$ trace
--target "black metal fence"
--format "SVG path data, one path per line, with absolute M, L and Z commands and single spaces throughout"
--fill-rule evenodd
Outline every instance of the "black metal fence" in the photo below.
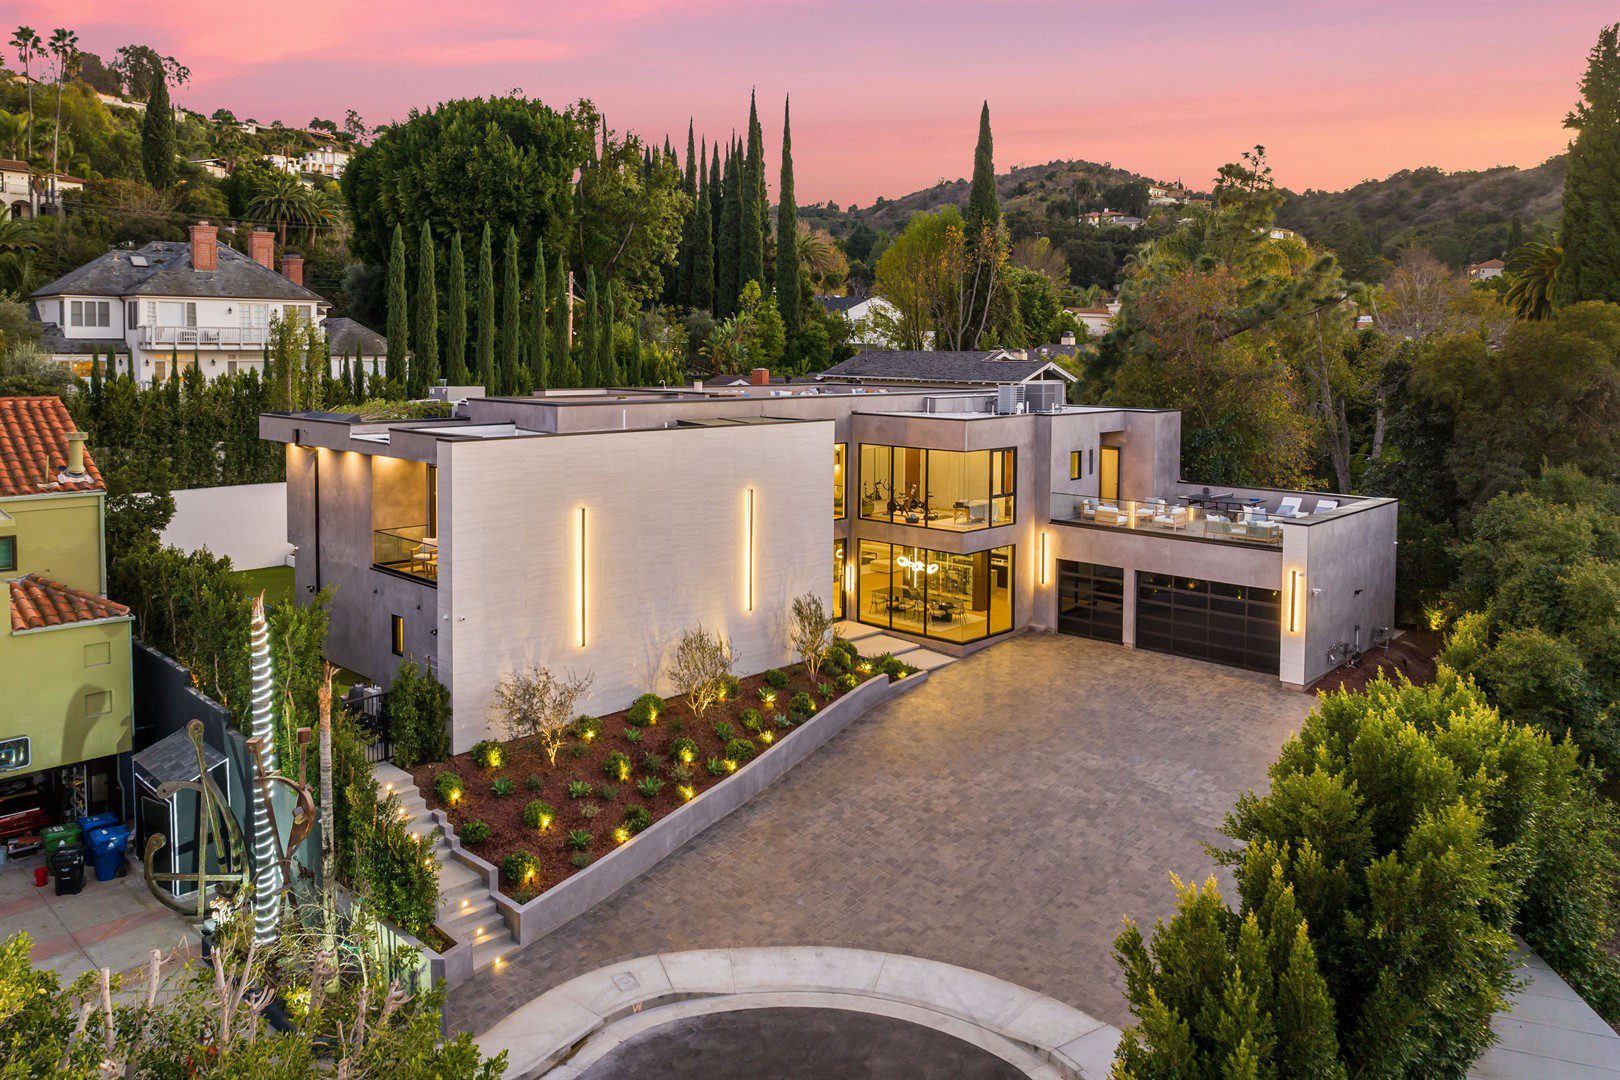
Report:
M 357 720 L 360 727 L 369 737 L 366 753 L 367 760 L 373 764 L 391 760 L 393 751 L 391 726 L 386 705 L 386 692 L 379 687 L 356 684 L 343 699 L 344 705 Z

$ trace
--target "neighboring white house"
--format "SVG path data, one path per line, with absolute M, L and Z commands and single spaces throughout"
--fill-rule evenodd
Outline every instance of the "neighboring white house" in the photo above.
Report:
M 1492 259 L 1468 266 L 1466 276 L 1469 281 L 1483 281 L 1498 277 L 1504 273 L 1505 267 L 1504 261 L 1500 259 Z
M 881 349 L 890 348 L 894 345 L 874 323 L 873 316 L 880 314 L 889 320 L 898 320 L 899 313 L 892 303 L 880 297 L 819 295 L 814 299 L 829 313 L 842 315 L 852 326 L 851 343 L 859 349 Z
M 224 158 L 213 158 L 193 159 L 190 163 L 197 166 L 210 176 L 216 179 L 225 179 L 230 175 Z
M 1142 218 L 1116 211 L 1104 209 L 1100 211 L 1091 211 L 1080 216 L 1080 222 L 1096 227 L 1107 227 L 1122 226 L 1132 230 L 1139 228 L 1145 222 Z
M 0 204 L 6 216 L 15 220 L 24 220 L 53 212 L 53 194 L 56 199 L 83 191 L 85 183 L 83 179 L 61 174 L 52 177 L 32 169 L 23 161 L 11 159 L 0 159 Z
M 90 352 L 117 351 L 116 370 L 146 382 L 164 379 L 173 367 L 198 367 L 207 378 L 263 366 L 263 353 L 273 316 L 323 321 L 328 302 L 302 284 L 303 257 L 285 253 L 279 275 L 272 267 L 275 236 L 265 229 L 250 234 L 248 256 L 218 242 L 216 227 L 203 223 L 191 227 L 189 242 L 151 242 L 136 250 L 112 250 L 30 294 L 34 316 L 45 326 L 41 344 L 55 358 L 87 371 Z
M 1111 328 L 1120 308 L 1118 300 L 1103 305 L 1086 308 L 1074 308 L 1066 309 L 1087 331 L 1091 338 L 1095 338 L 1107 333 Z

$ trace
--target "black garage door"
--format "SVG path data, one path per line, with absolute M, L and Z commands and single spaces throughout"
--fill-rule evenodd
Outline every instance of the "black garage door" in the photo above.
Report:
M 1275 674 L 1280 663 L 1280 592 L 1201 579 L 1192 579 L 1159 574 L 1137 573 L 1136 642 L 1138 647 Z
M 1124 596 L 1124 574 L 1122 568 L 1096 564 L 1058 560 L 1058 629 L 1064 633 L 1116 643 L 1122 642 Z

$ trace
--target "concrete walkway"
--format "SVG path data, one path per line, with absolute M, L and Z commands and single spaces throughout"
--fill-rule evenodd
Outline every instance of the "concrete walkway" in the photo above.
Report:
M 1555 1077 L 1564 1080 L 1620 1080 L 1620 1036 L 1538 956 L 1523 949 L 1521 975 L 1528 980 L 1526 987 L 1513 996 L 1510 1012 L 1498 1014 L 1491 1023 L 1499 1042 L 1469 1070 L 1472 1080 L 1538 1080 Z

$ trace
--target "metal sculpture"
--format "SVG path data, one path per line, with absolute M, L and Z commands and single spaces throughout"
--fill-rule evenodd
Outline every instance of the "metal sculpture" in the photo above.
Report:
M 250 876 L 245 860 L 241 832 L 224 796 L 209 776 L 204 751 L 202 723 L 195 719 L 189 722 L 186 729 L 197 756 L 199 781 L 167 781 L 155 790 L 159 799 L 170 800 L 183 790 L 195 791 L 199 800 L 200 826 L 198 838 L 197 867 L 194 873 L 156 872 L 153 861 L 168 841 L 161 833 L 148 836 L 143 853 L 144 875 L 148 888 L 161 903 L 180 914 L 199 920 L 207 917 L 207 894 L 210 886 L 216 886 L 219 892 L 233 894 L 250 886 Z M 194 904 L 190 906 L 161 886 L 187 882 L 195 886 Z M 217 850 L 218 872 L 209 872 L 210 850 Z
M 277 771 L 278 763 L 274 745 L 274 683 L 263 595 L 259 594 L 253 602 L 250 623 L 251 739 L 259 743 L 261 749 L 253 753 L 256 782 L 250 792 L 254 873 L 254 944 L 265 945 L 275 940 L 282 888 L 281 862 L 276 858 L 278 846 L 267 776 Z

